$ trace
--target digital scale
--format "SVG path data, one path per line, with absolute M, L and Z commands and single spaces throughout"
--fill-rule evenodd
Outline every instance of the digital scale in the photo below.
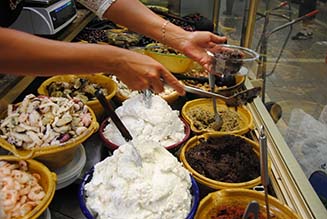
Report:
M 11 26 L 11 28 L 34 34 L 41 35 L 53 35 L 60 31 L 72 22 L 77 16 L 77 12 L 74 0 L 26 0 L 22 11 L 15 22 Z

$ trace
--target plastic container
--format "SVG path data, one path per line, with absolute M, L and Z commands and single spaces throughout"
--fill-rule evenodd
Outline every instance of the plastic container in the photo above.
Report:
M 165 48 L 165 46 L 161 44 L 156 43 L 152 43 L 147 45 L 146 44 L 144 54 L 149 56 L 151 57 L 160 63 L 164 66 L 170 71 L 174 73 L 183 73 L 187 71 L 191 66 L 193 62 L 191 59 L 184 55 L 178 55 L 171 53 L 164 53 L 152 51 L 156 48 Z
M 227 190 L 222 190 L 211 193 L 201 200 L 199 207 L 195 216 L 195 219 L 211 218 L 210 215 L 210 211 L 215 208 L 223 206 L 234 206 L 232 205 L 240 206 L 244 208 L 248 205 L 248 203 L 254 200 L 257 201 L 260 207 L 260 211 L 265 217 L 266 215 L 264 193 L 246 189 L 225 189 Z M 276 216 L 270 218 L 279 219 L 298 219 L 299 217 L 294 211 L 284 204 L 277 199 L 271 196 L 268 197 L 269 200 L 270 214 Z
M 107 100 L 110 100 L 116 93 L 117 89 L 117 85 L 111 78 L 101 74 L 90 74 L 88 75 L 60 75 L 54 76 L 44 81 L 40 86 L 37 91 L 40 95 L 44 95 L 49 96 L 49 94 L 47 88 L 52 82 L 66 82 L 71 83 L 74 79 L 79 78 L 84 78 L 88 80 L 89 82 L 100 85 L 102 87 L 107 89 L 108 93 L 106 97 Z M 89 106 L 94 112 L 97 118 L 100 118 L 103 113 L 103 108 L 97 99 L 92 100 L 88 101 L 85 104 Z
M 47 208 L 51 202 L 53 198 L 55 192 L 56 180 L 57 179 L 56 174 L 52 172 L 45 166 L 41 163 L 37 161 L 30 159 L 26 160 L 26 161 L 28 165 L 28 172 L 31 173 L 38 173 L 41 177 L 39 183 L 42 187 L 44 190 L 46 195 L 45 196 L 37 206 L 31 211 L 27 214 L 26 214 L 24 218 L 33 219 L 37 219 Z M 2 160 L 10 162 L 17 162 L 21 160 L 21 159 L 11 155 L 7 155 L 5 156 L 0 156 L 0 160 Z
M 4 139 L 0 138 L 0 146 L 10 152 L 15 156 L 21 159 L 30 159 L 34 158 L 39 161 L 46 165 L 46 166 L 52 170 L 54 170 L 62 167 L 69 163 L 73 158 L 77 149 L 78 149 L 79 145 L 89 138 L 92 134 L 98 130 L 99 125 L 96 119 L 94 112 L 87 106 L 92 118 L 92 122 L 84 133 L 76 138 L 62 145 L 53 145 L 46 147 L 39 148 L 35 148 L 28 150 L 24 149 L 16 148 L 16 146 L 10 143 Z
M 55 172 L 57 175 L 57 183 L 56 190 L 58 190 L 67 187 L 80 177 L 82 171 L 86 163 L 86 153 L 83 145 L 81 144 L 78 148 L 76 152 L 72 161 L 63 167 L 59 169 L 55 170 Z
M 207 139 L 210 137 L 218 137 L 223 136 L 226 134 L 216 133 L 206 133 L 206 134 L 195 136 L 188 140 L 182 148 L 179 157 L 184 166 L 192 175 L 198 182 L 207 187 L 213 189 L 224 189 L 247 188 L 253 188 L 261 183 L 261 177 L 259 176 L 256 178 L 249 181 L 237 183 L 231 183 L 214 180 L 207 177 L 194 170 L 188 162 L 186 158 L 186 152 L 190 149 L 197 146 L 200 142 L 200 139 Z M 249 139 L 239 135 L 229 135 L 244 139 L 248 143 L 252 145 L 254 151 L 258 157 L 258 162 L 260 162 L 260 152 L 259 145 L 255 142 Z M 270 172 L 271 165 L 270 160 L 268 160 L 268 168 Z
M 190 110 L 194 109 L 195 108 L 200 108 L 204 110 L 202 111 L 206 111 L 213 112 L 213 108 L 212 99 L 210 98 L 199 98 L 201 99 L 190 100 L 192 101 L 187 101 L 184 105 L 181 111 L 182 116 L 187 122 L 189 124 L 192 131 L 197 134 L 201 134 L 209 132 L 219 133 L 226 134 L 241 134 L 241 135 L 246 133 L 250 130 L 254 128 L 252 115 L 249 110 L 247 110 L 245 106 L 238 106 L 235 110 L 235 107 L 228 107 L 224 102 L 220 101 L 217 100 L 217 110 L 223 109 L 228 110 L 235 112 L 239 115 L 241 122 L 240 121 L 240 126 L 237 130 L 229 131 L 214 131 L 216 130 L 206 128 L 201 130 L 195 127 L 194 123 L 196 122 L 190 118 L 188 114 Z
M 81 184 L 79 190 L 79 202 L 80 208 L 82 212 L 87 219 L 94 219 L 97 217 L 94 217 L 91 211 L 87 208 L 86 203 L 86 196 L 84 188 L 87 183 L 91 181 L 93 175 L 94 169 L 95 168 L 91 168 L 84 176 Z M 196 182 L 192 176 L 193 175 L 190 175 L 192 184 L 191 190 L 192 198 L 191 209 L 189 213 L 186 218 L 187 219 L 193 219 L 198 207 L 199 201 L 199 188 Z
M 219 47 L 215 47 L 216 51 L 207 52 L 214 57 L 214 70 L 216 74 L 227 75 L 233 75 L 237 74 L 242 75 L 246 75 L 253 66 L 254 62 L 259 58 L 259 54 L 252 50 L 251 49 L 239 46 L 226 44 L 220 44 Z
M 104 142 L 106 147 L 111 151 L 112 151 L 116 150 L 119 146 L 119 145 L 112 143 L 104 134 L 104 130 L 105 128 L 108 124 L 108 119 L 110 118 L 106 118 L 101 124 L 100 126 L 99 133 L 101 140 Z M 189 126 L 184 119 L 181 118 L 181 120 L 184 124 L 185 135 L 183 139 L 179 142 L 175 144 L 168 146 L 164 147 L 168 150 L 173 153 L 177 151 L 188 139 L 190 136 L 190 128 Z

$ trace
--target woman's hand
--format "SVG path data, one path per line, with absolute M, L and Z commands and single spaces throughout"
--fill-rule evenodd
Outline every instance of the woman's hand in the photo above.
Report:
M 137 90 L 150 89 L 157 93 L 163 92 L 163 87 L 164 83 L 168 84 L 180 94 L 184 96 L 185 92 L 183 86 L 179 82 L 165 67 L 158 62 L 151 58 L 145 55 L 130 51 L 126 50 L 120 59 L 121 64 L 115 70 L 113 73 L 131 89 Z
M 210 51 L 214 51 L 218 46 L 219 48 L 219 44 L 226 42 L 227 38 L 225 37 L 221 37 L 209 32 L 201 31 L 194 31 L 196 32 L 191 32 L 186 36 L 187 37 L 179 42 L 181 42 L 180 46 L 178 46 L 183 53 L 191 58 L 203 66 L 208 70 L 210 70 L 210 65 L 212 58 L 212 57 L 207 54 L 207 50 Z

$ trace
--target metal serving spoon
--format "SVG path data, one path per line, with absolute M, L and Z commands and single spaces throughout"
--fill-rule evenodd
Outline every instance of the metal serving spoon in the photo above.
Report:
M 131 135 L 125 126 L 120 119 L 111 105 L 106 99 L 101 90 L 97 90 L 95 93 L 95 95 L 101 104 L 105 111 L 111 118 L 113 122 L 121 133 L 122 135 L 128 143 L 129 142 L 132 146 L 132 152 L 135 156 L 133 157 L 136 157 L 136 163 L 138 166 L 142 166 L 142 159 L 140 155 L 132 141 L 132 137 Z
M 214 95 L 212 98 L 214 114 L 214 119 L 215 121 L 213 125 L 213 129 L 215 130 L 219 130 L 221 127 L 223 123 L 223 121 L 217 110 L 217 107 L 216 98 Z M 215 83 L 215 75 L 210 73 L 208 75 L 209 79 L 209 83 L 210 87 L 212 93 L 214 93 Z

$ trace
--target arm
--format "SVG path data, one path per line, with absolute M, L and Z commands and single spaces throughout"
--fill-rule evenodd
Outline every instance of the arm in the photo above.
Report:
M 58 74 L 73 74 L 105 72 L 112 72 L 132 89 L 140 90 L 150 87 L 156 92 L 161 92 L 163 89 L 160 79 L 161 77 L 178 92 L 184 94 L 183 88 L 175 78 L 160 64 L 149 57 L 127 50 L 108 45 L 108 46 L 93 44 L 70 43 L 46 39 L 29 34 L 5 28 L 0 28 L 0 72 L 13 74 L 46 76 Z
M 171 23 L 166 24 L 164 19 L 151 11 L 138 0 L 117 0 L 107 9 L 103 15 L 103 17 L 111 20 L 116 23 L 120 24 L 127 27 L 131 30 L 142 34 L 161 42 L 182 52 L 208 69 L 209 67 L 211 58 L 207 55 L 206 50 L 209 50 L 217 45 L 226 41 L 226 37 L 220 37 L 209 32 L 198 31 L 194 32 L 189 32 Z M 164 27 L 165 34 L 163 35 L 163 29 Z

